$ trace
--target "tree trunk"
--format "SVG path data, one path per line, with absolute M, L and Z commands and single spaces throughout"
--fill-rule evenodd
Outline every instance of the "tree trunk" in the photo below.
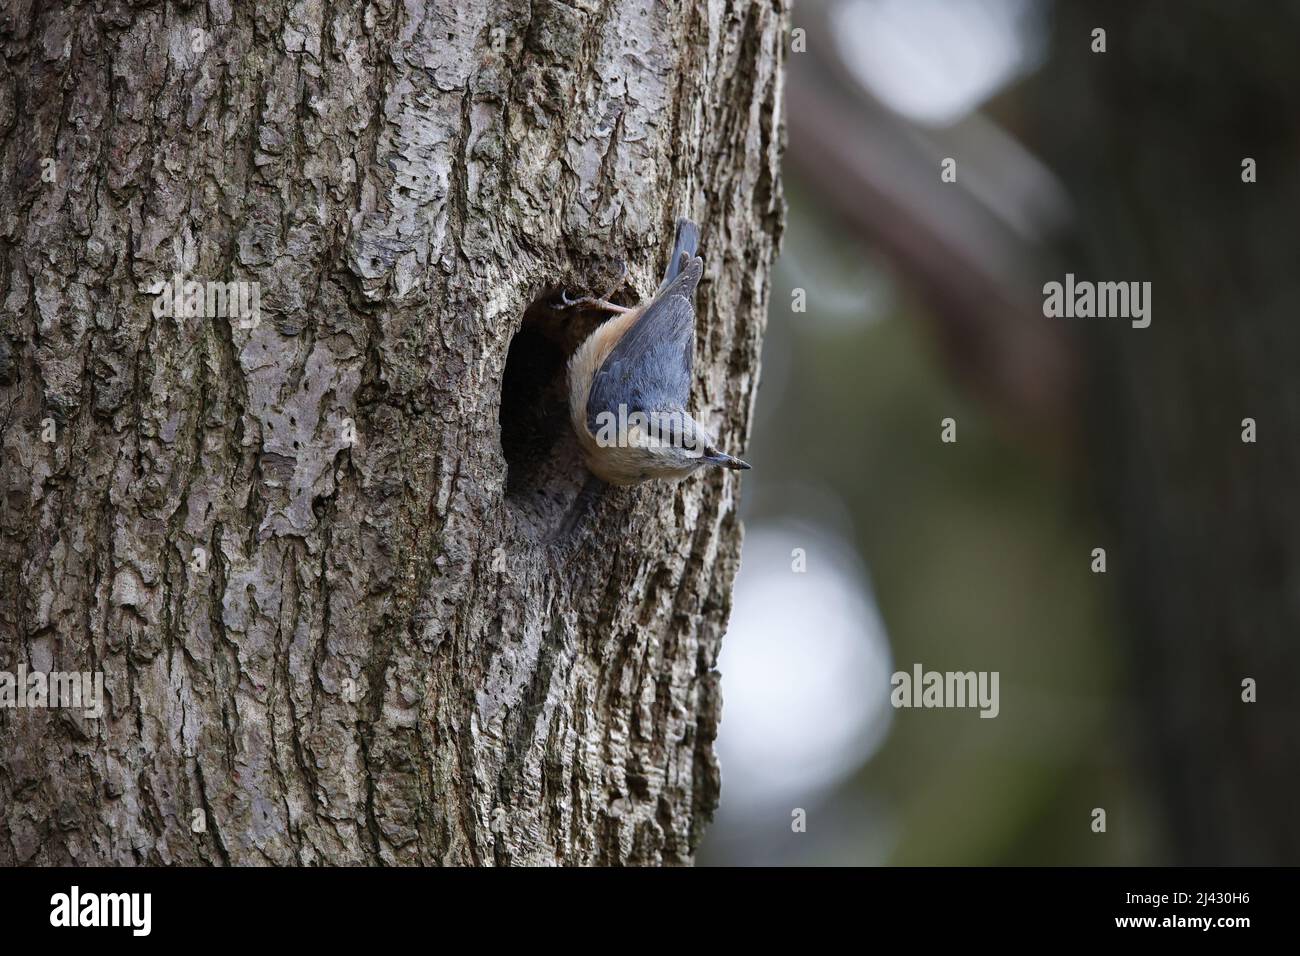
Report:
M 699 293 L 694 406 L 732 451 L 743 451 L 756 385 L 768 270 L 783 222 L 779 182 L 784 2 L 677 4 L 607 0 L 410 3 L 45 4 L 16 1 L 0 12 L 0 371 L 4 494 L 0 528 L 0 670 L 103 672 L 106 711 L 0 709 L 0 863 L 477 864 L 689 863 L 718 797 L 716 658 L 739 554 L 738 478 L 729 472 L 589 496 L 563 405 L 564 358 L 597 319 L 554 314 L 545 306 L 561 287 L 603 292 L 625 259 L 631 285 L 644 296 L 663 267 L 678 214 L 701 222 L 706 276 Z M 257 283 L 261 321 L 159 315 L 154 289 L 177 274 L 185 281 Z

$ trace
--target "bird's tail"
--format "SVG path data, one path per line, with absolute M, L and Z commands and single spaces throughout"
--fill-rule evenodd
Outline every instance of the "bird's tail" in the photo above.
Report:
M 697 225 L 689 219 L 684 217 L 677 221 L 676 236 L 673 252 L 661 285 L 661 289 L 673 281 L 683 268 L 685 263 L 697 253 L 699 238 L 699 233 Z

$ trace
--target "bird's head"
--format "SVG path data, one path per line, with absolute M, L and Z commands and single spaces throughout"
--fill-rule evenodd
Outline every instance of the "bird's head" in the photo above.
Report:
M 720 451 L 708 429 L 683 410 L 647 413 L 631 423 L 626 432 L 626 444 L 648 477 L 677 478 L 684 477 L 704 467 L 712 466 L 747 471 L 751 466 L 744 461 Z

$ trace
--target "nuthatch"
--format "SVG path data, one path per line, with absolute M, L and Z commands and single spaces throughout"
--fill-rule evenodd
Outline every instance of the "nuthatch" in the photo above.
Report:
M 698 227 L 686 218 L 678 219 L 675 245 L 663 281 L 651 300 L 629 309 L 599 298 L 561 299 L 561 307 L 585 306 L 618 313 L 598 327 L 575 352 L 568 365 L 571 420 L 589 468 L 598 478 L 615 485 L 632 485 L 650 479 L 681 479 L 708 465 L 747 470 L 752 466 L 718 450 L 708 430 L 686 411 L 691 383 L 695 317 L 691 299 L 702 275 L 703 261 L 697 255 Z

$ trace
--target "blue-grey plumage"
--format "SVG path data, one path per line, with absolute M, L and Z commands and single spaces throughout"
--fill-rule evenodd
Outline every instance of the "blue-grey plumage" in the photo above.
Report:
M 593 377 L 586 408 L 589 428 L 595 433 L 598 427 L 597 417 L 604 412 L 617 413 L 621 403 L 629 412 L 635 410 L 646 412 L 684 410 L 689 402 L 694 344 L 694 312 L 690 298 L 702 275 L 702 259 L 692 258 L 672 280 L 666 281 L 654 298 L 641 309 L 637 318 L 621 335 Z
M 585 304 L 620 313 L 600 326 L 576 351 L 569 364 L 571 419 L 591 471 L 599 477 L 614 484 L 633 484 L 652 478 L 680 479 L 707 465 L 747 470 L 750 465 L 717 450 L 710 434 L 688 411 L 694 339 L 693 294 L 703 274 L 703 262 L 698 256 L 698 228 L 685 218 L 678 221 L 675 243 L 663 281 L 652 299 L 630 310 L 599 299 L 564 300 L 564 306 Z

